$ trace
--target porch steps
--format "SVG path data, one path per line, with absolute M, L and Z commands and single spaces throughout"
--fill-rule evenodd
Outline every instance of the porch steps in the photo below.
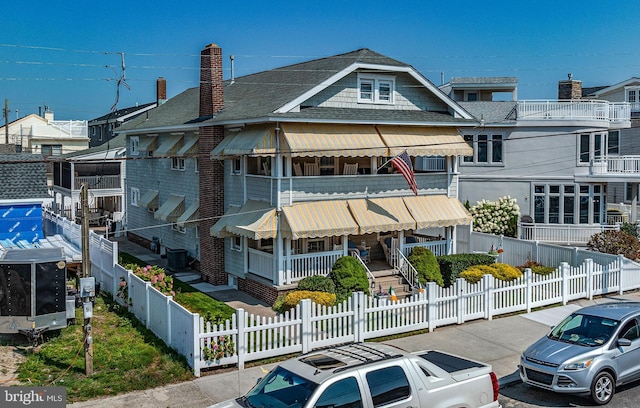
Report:
M 409 297 L 412 295 L 411 287 L 397 271 L 393 269 L 382 269 L 373 271 L 371 271 L 375 279 L 375 288 L 371 291 L 376 294 L 381 288 L 386 292 L 389 292 L 389 288 L 393 287 L 395 294 L 399 299 Z

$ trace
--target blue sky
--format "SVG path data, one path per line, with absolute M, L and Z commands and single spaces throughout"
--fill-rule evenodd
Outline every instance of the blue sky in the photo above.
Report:
M 518 99 L 556 99 L 558 80 L 566 79 L 569 72 L 586 87 L 614 84 L 640 74 L 640 31 L 638 27 L 640 4 L 637 0 L 603 1 L 428 1 L 276 1 L 119 1 L 101 2 L 72 0 L 59 2 L 33 0 L 5 2 L 0 12 L 0 98 L 9 100 L 10 120 L 33 113 L 46 104 L 54 113 L 56 119 L 90 119 L 108 113 L 116 101 L 116 80 L 120 75 L 120 51 L 125 54 L 127 88 L 122 86 L 117 108 L 155 101 L 155 79 L 161 76 L 167 80 L 168 98 L 198 84 L 199 51 L 207 44 L 216 43 L 224 50 L 225 78 L 230 78 L 229 54 L 235 55 L 235 75 L 240 76 L 302 61 L 367 48 L 410 64 L 437 85 L 445 78 L 471 76 L 514 76 L 519 78 Z

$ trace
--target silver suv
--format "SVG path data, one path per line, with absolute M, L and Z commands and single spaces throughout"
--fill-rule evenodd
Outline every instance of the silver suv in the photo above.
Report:
M 520 371 L 521 379 L 527 384 L 561 393 L 570 393 L 588 395 L 599 405 L 607 404 L 613 396 L 616 387 L 640 378 L 640 302 L 615 302 L 582 308 L 566 318 L 547 335 L 530 346 L 521 356 Z

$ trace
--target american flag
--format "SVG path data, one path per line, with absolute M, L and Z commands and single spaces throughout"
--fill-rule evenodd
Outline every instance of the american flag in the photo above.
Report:
M 416 182 L 414 173 L 410 157 L 406 151 L 394 157 L 391 161 L 395 168 L 403 175 L 407 182 L 408 182 L 409 186 L 416 196 L 418 195 L 418 187 Z

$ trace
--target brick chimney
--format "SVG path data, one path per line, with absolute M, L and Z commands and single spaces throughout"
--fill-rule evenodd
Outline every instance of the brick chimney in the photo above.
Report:
M 159 77 L 156 82 L 156 86 L 157 104 L 158 106 L 162 104 L 167 101 L 166 90 L 166 81 L 163 77 Z
M 577 80 L 572 80 L 572 75 L 570 72 L 568 75 L 568 80 L 558 81 L 558 100 L 567 100 L 582 99 L 582 82 Z
M 200 250 L 200 271 L 203 279 L 215 285 L 228 285 L 228 279 L 224 264 L 224 239 L 210 236 L 210 229 L 224 212 L 224 164 L 210 159 L 210 152 L 224 139 L 224 126 L 202 126 L 199 131 L 198 153 L 199 179 L 199 194 L 200 206 L 199 210 Z M 222 68 L 222 49 L 214 44 L 209 44 L 201 51 L 199 99 L 199 115 L 201 119 L 209 118 L 214 116 L 224 107 L 224 94 Z

